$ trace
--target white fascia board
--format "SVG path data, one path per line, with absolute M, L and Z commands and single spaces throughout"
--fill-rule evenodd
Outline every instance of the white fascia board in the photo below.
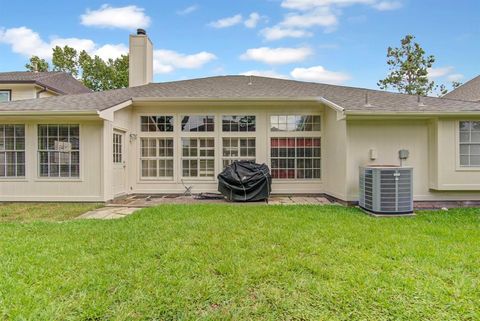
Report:
M 345 109 L 339 105 L 335 103 L 334 103 L 327 99 L 323 97 L 318 97 L 317 100 L 318 101 L 324 104 L 333 109 L 337 112 L 337 120 L 342 120 L 346 118 L 345 113 Z
M 117 111 L 132 105 L 133 102 L 132 99 L 130 99 L 121 103 L 100 111 L 97 111 L 99 117 L 105 120 L 112 121 L 114 120 L 114 113 Z

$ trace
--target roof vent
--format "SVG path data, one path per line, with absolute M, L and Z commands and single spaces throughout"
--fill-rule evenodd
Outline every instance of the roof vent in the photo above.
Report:
M 421 101 L 421 96 L 419 95 L 417 95 L 417 102 L 419 107 L 427 106 Z
M 365 105 L 363 106 L 367 107 L 371 107 L 373 106 L 369 103 L 369 99 L 368 92 L 365 92 Z
M 139 28 L 138 30 L 137 28 L 137 35 L 146 35 L 146 30 L 144 29 Z

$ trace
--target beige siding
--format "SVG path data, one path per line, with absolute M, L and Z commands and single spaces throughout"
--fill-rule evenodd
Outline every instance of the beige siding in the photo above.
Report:
M 7 89 L 11 90 L 11 99 L 12 101 L 19 100 L 32 99 L 36 98 L 36 89 L 34 85 L 30 84 L 0 84 L 0 89 Z
M 347 169 L 347 175 L 348 201 L 358 201 L 358 166 L 370 164 L 399 165 L 398 153 L 399 149 L 409 149 L 410 157 L 403 164 L 414 168 L 414 200 L 475 200 L 480 199 L 480 194 L 476 192 L 457 192 L 452 187 L 442 192 L 431 189 L 431 185 L 438 181 L 440 187 L 456 185 L 462 190 L 480 180 L 480 171 L 462 171 L 455 167 L 456 161 L 458 156 L 455 129 L 456 121 L 439 121 L 438 129 L 432 128 L 436 123 L 428 120 L 409 119 L 401 120 L 351 120 L 347 122 L 348 144 Z M 369 149 L 375 149 L 378 154 L 377 160 L 369 160 Z
M 102 123 L 98 121 L 82 121 L 74 120 L 69 122 L 59 119 L 44 119 L 40 122 L 23 118 L 19 120 L 11 119 L 0 121 L 4 123 L 26 124 L 26 177 L 17 179 L 0 179 L 0 201 L 103 201 L 102 180 L 102 152 L 101 148 L 102 134 Z M 39 123 L 54 124 L 63 123 L 80 124 L 80 179 L 47 178 L 40 178 L 38 174 L 37 153 L 38 144 L 37 141 L 37 126 Z
M 323 173 L 325 180 L 325 193 L 345 201 L 347 193 L 346 187 L 347 159 L 347 138 L 346 119 L 337 120 L 337 112 L 330 108 L 325 108 L 324 119 L 325 117 L 324 126 L 323 154 L 325 167 Z
M 215 152 L 216 156 L 215 169 L 215 177 L 222 169 L 222 158 L 221 137 L 229 135 L 221 132 L 221 116 L 230 114 L 245 115 L 257 115 L 257 128 L 256 133 L 244 134 L 249 137 L 256 137 L 256 162 L 270 164 L 269 157 L 269 114 L 281 113 L 285 114 L 308 113 L 323 114 L 323 106 L 316 103 L 303 103 L 299 102 L 281 103 L 216 103 L 154 103 L 138 105 L 132 110 L 127 109 L 115 112 L 113 127 L 126 129 L 129 156 L 127 165 L 128 171 L 128 183 L 129 193 L 181 193 L 185 190 L 182 184 L 180 175 L 181 165 L 180 155 L 181 155 L 180 137 L 189 135 L 180 132 L 180 117 L 184 115 L 195 114 L 199 115 L 203 114 L 216 116 L 216 131 L 212 134 L 206 134 L 215 138 Z M 171 135 L 175 140 L 175 163 L 174 167 L 175 175 L 174 179 L 165 181 L 140 179 L 140 137 L 155 136 L 155 134 L 140 133 L 140 115 L 175 115 L 176 132 Z M 306 180 L 290 181 L 275 181 L 272 188 L 274 193 L 324 193 L 323 180 L 310 181 Z M 216 177 L 205 179 L 184 179 L 185 184 L 193 186 L 193 193 L 217 191 L 218 184 Z M 136 135 L 136 139 L 129 139 L 130 134 Z M 322 145 L 325 140 L 322 136 Z M 326 166 L 322 161 L 322 167 Z M 322 170 L 322 175 L 326 171 Z

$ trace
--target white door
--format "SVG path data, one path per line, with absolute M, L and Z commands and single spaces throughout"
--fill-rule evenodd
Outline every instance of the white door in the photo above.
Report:
M 125 132 L 114 130 L 113 137 L 113 182 L 114 186 L 113 188 L 115 197 L 123 195 L 127 193 L 127 166 L 126 159 L 127 161 L 127 156 L 125 152 Z

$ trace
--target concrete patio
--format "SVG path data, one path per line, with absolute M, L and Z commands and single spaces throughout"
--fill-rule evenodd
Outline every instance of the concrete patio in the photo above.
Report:
M 334 204 L 326 198 L 321 196 L 293 196 L 277 195 L 271 196 L 267 202 L 262 201 L 258 202 L 229 202 L 216 194 L 203 194 L 198 195 L 157 195 L 153 196 L 149 195 L 134 195 L 116 199 L 102 208 L 80 215 L 77 219 L 117 219 L 125 217 L 143 208 L 151 207 L 160 205 L 171 204 L 228 204 L 245 206 L 252 205 L 329 205 Z

